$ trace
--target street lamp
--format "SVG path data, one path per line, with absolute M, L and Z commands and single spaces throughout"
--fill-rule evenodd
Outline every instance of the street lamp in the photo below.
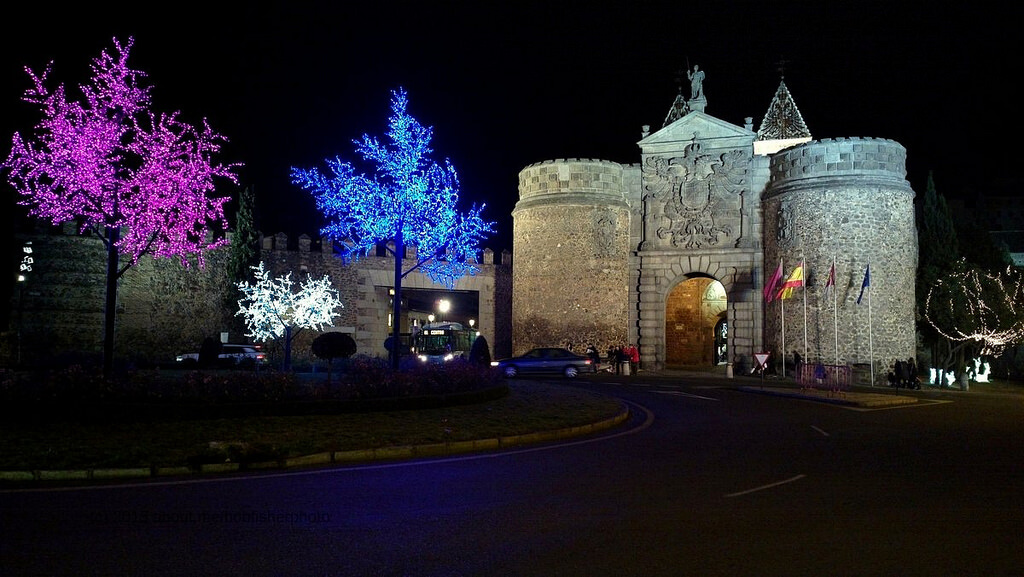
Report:
M 438 310 L 441 314 L 440 317 L 443 323 L 445 314 L 449 311 L 451 307 L 451 303 L 446 299 L 441 299 L 438 303 Z

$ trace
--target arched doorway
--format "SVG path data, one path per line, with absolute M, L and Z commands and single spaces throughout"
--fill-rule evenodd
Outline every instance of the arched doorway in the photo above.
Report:
M 678 284 L 669 294 L 666 300 L 666 367 L 710 367 L 727 361 L 727 351 L 724 346 L 728 328 L 726 322 L 727 298 L 724 286 L 713 278 L 700 276 L 689 278 Z

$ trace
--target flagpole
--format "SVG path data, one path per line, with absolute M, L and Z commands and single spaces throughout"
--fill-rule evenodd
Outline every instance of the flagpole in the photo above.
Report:
M 802 260 L 801 264 L 803 268 L 802 273 L 803 291 L 803 330 L 804 352 L 804 362 L 806 362 L 808 358 L 807 320 L 807 280 L 809 276 L 806 260 Z
M 835 270 L 836 258 L 834 254 L 832 266 L 833 284 L 833 288 L 832 288 L 834 304 L 834 325 L 835 347 L 835 364 L 838 368 L 838 314 L 837 295 L 838 291 L 835 282 L 835 278 L 839 275 L 836 275 Z
M 872 330 L 871 291 L 869 285 L 868 290 L 867 299 L 869 323 L 869 357 L 871 368 L 870 374 L 871 376 L 871 386 L 874 387 L 874 366 L 873 351 Z
M 785 378 L 786 374 L 786 369 L 785 365 L 786 361 L 785 327 L 784 298 L 780 298 L 781 329 L 782 359 L 782 378 Z M 780 256 L 780 268 L 783 264 L 783 260 Z M 786 269 L 782 268 L 784 275 Z

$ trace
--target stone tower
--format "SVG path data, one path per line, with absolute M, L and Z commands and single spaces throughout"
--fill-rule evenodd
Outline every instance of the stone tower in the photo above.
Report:
M 570 346 L 578 353 L 588 344 L 593 344 L 603 350 L 613 344 L 625 342 L 629 275 L 625 256 L 629 250 L 630 207 L 625 184 L 636 169 L 603 160 L 569 159 L 543 162 L 524 168 L 519 175 L 519 201 L 514 209 L 513 284 L 513 349 L 517 354 L 536 346 Z
M 897 142 L 881 139 L 843 138 L 815 141 L 784 150 L 772 156 L 770 181 L 764 194 L 766 273 L 782 263 L 787 276 L 799 262 L 805 263 L 805 290 L 780 305 L 777 301 L 766 306 L 766 336 L 771 350 L 782 351 L 782 310 L 785 306 L 785 349 L 790 356 L 795 349 L 807 358 L 823 360 L 827 364 L 865 364 L 874 358 L 876 379 L 880 379 L 895 358 L 905 359 L 915 354 L 915 277 L 918 249 L 914 212 L 914 192 L 906 178 L 906 150 Z M 835 262 L 835 293 L 825 291 L 833 258 Z M 861 291 L 869 265 L 871 278 L 862 298 Z

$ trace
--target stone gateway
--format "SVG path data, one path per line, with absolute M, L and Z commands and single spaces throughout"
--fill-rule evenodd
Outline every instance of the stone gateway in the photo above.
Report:
M 795 350 L 808 362 L 866 367 L 874 363 L 876 378 L 884 374 L 888 359 L 912 357 L 915 348 L 914 299 L 917 246 L 912 190 L 906 178 L 906 150 L 893 140 L 865 138 L 813 139 L 783 81 L 756 133 L 749 117 L 742 127 L 708 115 L 703 90 L 689 102 L 677 97 L 661 130 L 643 129 L 638 163 L 625 165 L 605 160 L 561 159 L 531 164 L 519 173 L 519 200 L 513 212 L 513 351 L 518 354 L 534 346 L 566 345 L 580 351 L 590 343 L 602 351 L 618 345 L 638 344 L 642 369 L 724 366 L 728 374 L 755 369 L 754 353 L 770 351 L 774 368 Z M 763 288 L 780 265 L 784 280 L 803 263 L 803 286 L 781 302 Z M 872 267 L 868 301 L 857 304 L 867 266 Z M 834 262 L 834 287 L 827 281 Z

